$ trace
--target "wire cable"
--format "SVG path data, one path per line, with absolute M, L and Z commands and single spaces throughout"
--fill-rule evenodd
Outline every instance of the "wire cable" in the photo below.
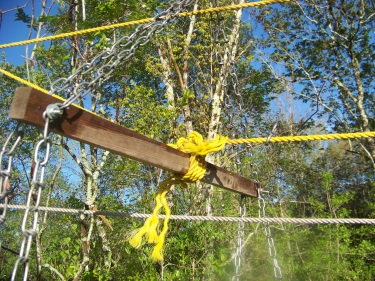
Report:
M 170 215 L 170 219 L 175 220 L 200 221 L 225 222 L 236 222 L 259 223 L 285 223 L 308 224 L 365 224 L 370 225 L 375 224 L 375 219 L 353 218 L 280 218 L 276 217 L 272 218 L 262 217 L 231 217 L 209 216 L 199 216 L 177 215 Z M 93 215 L 99 215 L 119 217 L 146 219 L 152 216 L 152 214 L 126 213 L 122 212 L 97 211 L 50 207 L 39 206 L 38 211 L 49 211 L 55 213 L 61 213 L 74 215 L 78 214 Z M 7 205 L 7 209 L 24 210 L 28 207 L 25 205 Z M 158 215 L 159 218 L 164 219 L 166 215 Z M 0 204 L 0 208 L 4 207 L 4 204 Z

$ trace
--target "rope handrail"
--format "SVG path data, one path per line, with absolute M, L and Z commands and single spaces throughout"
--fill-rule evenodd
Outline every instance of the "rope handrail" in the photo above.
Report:
M 235 222 L 258 223 L 285 223 L 308 224 L 363 224 L 370 225 L 375 224 L 375 219 L 357 218 L 292 218 L 276 217 L 270 218 L 260 217 L 232 217 L 210 216 L 200 216 L 178 215 L 170 215 L 169 219 L 176 220 L 201 221 L 224 222 Z M 146 219 L 152 216 L 152 214 L 128 213 L 121 212 L 99 211 L 85 210 L 64 208 L 50 207 L 39 206 L 38 211 L 48 211 L 56 213 L 74 214 L 97 215 L 134 218 Z M 28 207 L 25 205 L 9 205 L 8 203 L 7 208 L 17 210 L 24 210 Z M 158 215 L 158 218 L 164 219 L 166 215 Z M 4 208 L 4 204 L 0 204 L 0 208 Z
M 337 139 L 341 140 L 357 138 L 370 138 L 375 137 L 375 132 L 356 132 L 352 133 L 343 133 L 327 134 L 311 135 L 289 136 L 279 136 L 268 138 L 260 138 L 238 139 L 228 139 L 226 143 L 231 145 L 244 144 L 264 143 L 289 142 L 309 141 L 324 140 L 332 140 Z
M 48 94 L 48 92 L 46 89 L 42 88 L 39 86 L 20 77 L 16 75 L 1 68 L 0 69 L 0 73 L 1 73 L 23 84 L 40 91 L 46 94 Z M 55 95 L 53 96 L 60 99 L 62 98 Z
M 1 73 L 21 83 L 39 91 L 45 94 L 49 94 L 49 91 L 35 84 L 24 79 L 9 72 L 5 70 L 0 68 L 0 73 Z M 96 113 L 91 111 L 86 108 L 80 106 L 76 104 L 74 105 L 83 110 L 88 111 L 93 114 L 97 114 Z M 55 94 L 52 94 L 50 95 L 62 101 L 63 103 L 65 100 L 65 99 Z
M 53 35 L 50 36 L 32 39 L 16 42 L 9 43 L 0 45 L 0 49 L 2 49 L 16 46 L 20 46 L 29 44 L 36 43 L 68 37 L 101 31 L 122 27 L 130 26 L 147 23 L 159 19 L 151 18 L 146 18 L 144 19 L 136 20 L 114 24 L 82 30 L 76 31 Z M 179 13 L 176 17 L 184 17 L 203 14 L 211 13 L 228 11 L 251 7 L 255 7 L 272 4 L 281 3 L 286 3 L 294 0 L 264 0 L 262 1 L 245 3 L 212 8 L 203 9 L 194 11 L 187 12 L 183 12 Z

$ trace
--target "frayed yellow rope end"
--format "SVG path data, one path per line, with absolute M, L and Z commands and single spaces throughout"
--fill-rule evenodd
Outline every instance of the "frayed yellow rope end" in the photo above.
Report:
M 165 211 L 165 216 L 163 228 L 159 236 L 158 237 L 158 241 L 154 247 L 153 251 L 151 255 L 152 260 L 156 261 L 157 262 L 163 262 L 163 248 L 165 240 L 166 235 L 168 230 L 168 225 L 170 214 L 170 210 L 165 197 L 166 193 L 167 192 L 163 193 L 161 197 L 161 201 L 164 207 Z
M 163 240 L 156 244 L 152 252 L 151 257 L 153 261 L 158 262 L 163 262 L 164 258 L 163 256 L 163 252 L 164 238 Z
M 128 240 L 131 246 L 138 249 L 139 248 L 141 247 L 142 243 L 142 239 L 145 232 L 144 228 L 146 227 L 144 226 L 141 228 L 137 229 L 133 231 L 129 239 Z
M 182 180 L 174 180 L 173 181 L 171 177 L 161 183 L 155 200 L 156 204 L 155 208 L 151 217 L 150 217 L 145 221 L 144 226 L 134 231 L 133 232 L 130 237 L 129 240 L 130 245 L 136 248 L 141 248 L 143 236 L 145 236 L 147 243 L 151 244 L 155 244 L 151 257 L 154 261 L 159 262 L 163 262 L 163 246 L 165 241 L 165 237 L 168 229 L 168 223 L 170 214 L 170 210 L 167 203 L 166 196 L 167 192 L 169 191 L 172 184 L 178 183 Z M 163 207 L 165 211 L 165 216 L 164 223 L 162 231 L 158 235 L 158 230 L 159 222 L 158 215 Z
M 158 216 L 162 205 L 160 199 L 161 193 L 162 195 L 163 188 L 162 187 L 158 189 L 158 194 L 156 197 L 156 205 L 153 213 L 152 216 L 147 219 L 142 227 L 138 229 L 133 231 L 129 239 L 129 243 L 135 248 L 139 248 L 142 244 L 142 240 L 143 236 L 146 236 L 147 242 L 150 243 L 157 243 L 158 241 L 157 226 L 158 228 L 159 222 Z
M 149 230 L 146 234 L 147 240 L 147 241 L 149 244 L 153 244 L 158 243 L 159 239 L 159 235 L 157 233 L 157 228 L 159 224 L 159 220 L 157 216 L 157 215 L 159 215 L 154 213 L 151 218 L 152 220 Z

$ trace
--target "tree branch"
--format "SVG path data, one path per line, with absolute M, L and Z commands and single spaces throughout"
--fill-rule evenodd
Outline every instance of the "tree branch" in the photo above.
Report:
M 44 267 L 48 269 L 54 273 L 63 281 L 67 281 L 67 280 L 57 269 L 53 267 L 49 264 L 43 264 L 42 267 Z
M 180 71 L 174 56 L 171 44 L 169 37 L 168 36 L 166 40 L 168 48 L 168 49 L 172 63 L 173 63 L 174 67 L 179 79 L 181 89 L 183 90 L 185 87 L 183 79 Z

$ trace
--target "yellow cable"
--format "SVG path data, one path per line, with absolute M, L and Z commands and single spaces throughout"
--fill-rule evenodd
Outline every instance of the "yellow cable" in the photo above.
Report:
M 28 81 L 9 72 L 5 70 L 0 68 L 0 73 L 1 73 L 17 81 L 30 87 L 40 91 L 46 94 L 50 93 L 45 89 L 38 86 Z M 95 115 L 97 115 L 96 113 L 91 111 L 76 104 L 73 105 L 77 107 L 78 108 L 84 110 L 91 113 Z M 52 94 L 50 95 L 62 101 L 63 102 L 65 102 L 65 99 L 55 94 Z
M 273 137 L 269 138 L 261 138 L 239 139 L 235 139 L 227 140 L 226 144 L 234 145 L 241 144 L 264 143 L 271 142 L 269 143 L 284 142 L 310 141 L 321 140 L 346 139 L 361 138 L 368 138 L 375 137 L 375 132 L 357 132 L 353 133 L 330 134 L 314 135 L 290 136 Z
M 292 2 L 294 0 L 264 0 L 262 1 L 245 3 L 241 4 L 230 5 L 226 6 L 210 8 L 199 10 L 187 12 L 182 12 L 177 15 L 177 17 L 184 17 L 194 15 L 204 14 L 211 13 L 228 11 L 242 9 L 242 8 L 257 7 L 271 4 L 282 3 Z
M 48 94 L 48 91 L 32 83 L 17 76 L 5 70 L 0 68 L 0 72 L 9 77 L 30 87 L 38 90 L 46 94 Z M 57 97 L 59 96 L 54 96 Z
M 147 18 L 145 19 L 135 20 L 127 22 L 120 23 L 114 24 L 82 30 L 54 35 L 45 37 L 27 40 L 0 45 L 0 49 L 17 46 L 20 46 L 28 44 L 41 42 L 79 35 L 100 31 L 122 27 L 131 26 L 141 24 L 148 23 L 154 20 L 154 18 Z M 265 0 L 263 1 L 253 2 L 227 6 L 211 8 L 187 12 L 182 12 L 176 15 L 176 17 L 187 17 L 187 16 L 203 14 L 211 13 L 228 11 L 251 7 L 255 7 L 272 4 L 292 2 L 294 0 Z

